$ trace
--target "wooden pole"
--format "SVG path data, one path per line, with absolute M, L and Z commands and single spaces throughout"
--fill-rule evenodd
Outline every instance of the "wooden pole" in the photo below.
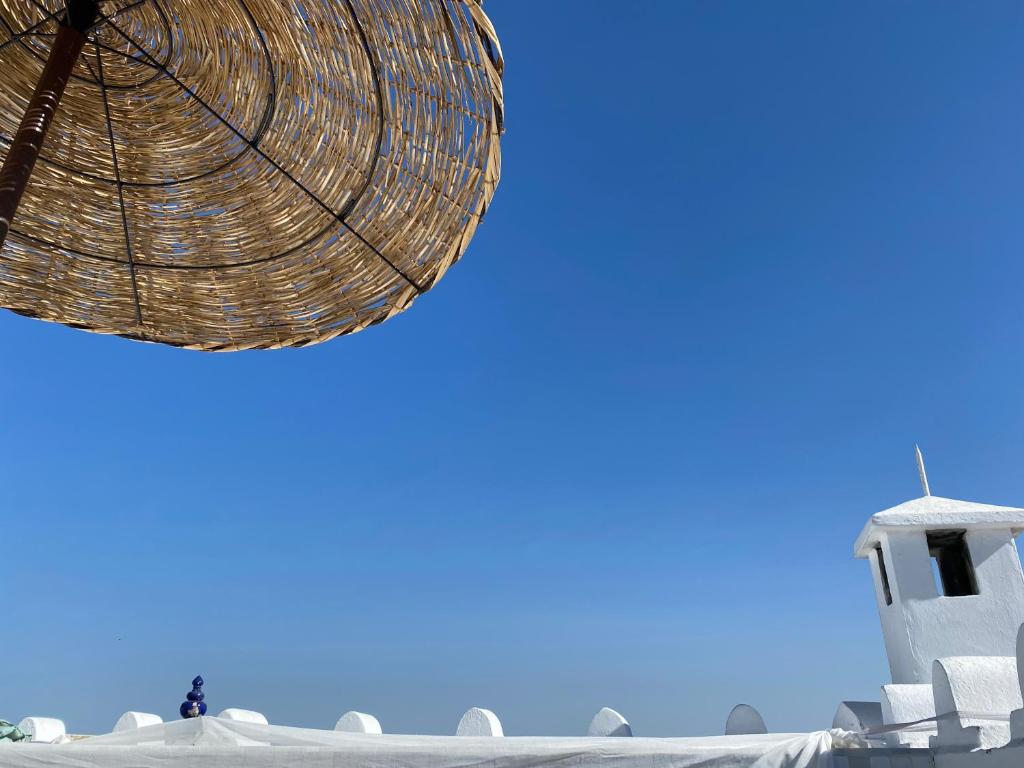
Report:
M 86 32 L 96 19 L 97 7 L 95 0 L 72 0 L 68 5 L 67 15 L 60 26 L 43 71 L 0 171 L 0 249 L 3 244 L 44 142 L 49 127 L 86 40 Z

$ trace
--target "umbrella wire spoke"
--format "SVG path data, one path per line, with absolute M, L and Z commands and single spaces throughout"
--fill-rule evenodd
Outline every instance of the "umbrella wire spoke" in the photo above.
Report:
M 278 90 L 277 77 L 272 64 L 268 69 L 270 92 L 267 104 L 260 124 L 257 129 L 257 142 L 261 139 L 272 122 L 278 97 Z M 273 60 L 263 32 L 247 4 L 244 0 L 238 0 L 240 5 L 256 33 L 262 52 L 268 64 Z
M 66 12 L 66 5 L 57 11 L 52 11 L 48 8 L 42 3 L 37 0 L 30 0 L 31 3 L 45 15 L 48 15 L 52 13 L 57 14 L 61 13 Z
M 0 44 L 0 52 L 10 45 L 20 41 L 24 37 L 32 35 L 47 24 L 58 19 L 59 11 L 48 13 L 45 18 L 33 24 L 20 32 L 15 32 L 5 21 L 5 25 L 11 32 L 11 37 Z
M 337 212 L 275 160 L 268 155 L 252 140 L 209 104 L 171 71 L 157 60 L 146 47 L 138 42 L 111 20 L 108 26 L 114 30 L 146 58 L 147 62 L 123 52 L 117 52 L 140 63 L 144 63 L 158 70 L 171 80 L 184 92 L 192 98 L 275 169 L 312 200 L 317 205 L 333 217 L 419 294 L 425 293 L 425 288 L 408 275 L 378 249 L 371 244 L 345 220 L 345 215 Z M 345 214 L 349 213 L 351 206 L 346 206 Z
M 87 33 L 91 33 L 108 24 L 112 24 L 114 19 L 123 14 L 147 4 L 151 0 L 136 0 L 123 7 L 116 10 L 109 14 L 97 13 L 97 20 L 88 28 Z
M 343 212 L 343 218 L 353 211 L 371 186 L 381 155 L 385 133 L 384 122 L 384 97 L 378 63 L 376 61 L 363 25 L 359 20 L 351 0 L 344 0 L 356 29 L 371 72 L 378 111 L 377 131 L 375 140 L 376 144 L 373 156 L 373 163 L 362 187 L 348 202 Z M 422 292 L 419 286 L 415 286 L 418 291 Z M 354 230 L 350 230 L 355 234 L 362 239 Z
M 42 33 L 38 31 L 47 24 L 54 21 L 60 22 L 61 14 L 65 12 L 66 8 L 62 8 L 55 11 L 49 11 L 41 7 L 45 14 L 44 18 L 19 32 L 15 32 L 5 20 L 4 25 L 12 36 L 0 44 L 0 52 L 12 44 L 18 42 L 24 37 L 35 36 L 53 36 L 55 33 Z M 107 15 L 101 14 L 97 15 L 98 20 L 87 29 L 85 33 L 91 33 L 105 24 L 112 23 L 112 20 L 122 14 L 148 3 L 151 0 L 134 0 L 130 4 Z
M 99 82 L 100 76 L 90 63 L 89 58 L 85 52 L 84 52 L 78 57 L 95 81 Z
M 134 304 L 136 321 L 141 327 L 142 323 L 142 314 L 137 282 L 136 270 L 133 253 L 132 242 L 125 205 L 122 179 L 119 166 L 110 108 L 108 91 L 103 78 L 103 70 L 102 57 L 98 43 L 94 42 L 98 75 L 97 79 L 103 96 L 104 110 L 115 177 L 121 219 L 122 223 Z

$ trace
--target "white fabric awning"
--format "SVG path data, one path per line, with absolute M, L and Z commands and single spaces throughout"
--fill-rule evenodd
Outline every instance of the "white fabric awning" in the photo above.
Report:
M 516 737 L 490 738 L 439 736 L 369 735 L 248 723 L 203 717 L 134 729 L 60 745 L 8 743 L 0 746 L 0 766 L 6 768 L 193 768 L 198 765 L 220 768 L 467 768 L 471 766 L 510 768 L 600 766 L 604 768 L 753 768 L 816 768 L 818 759 L 833 746 L 829 733 L 748 735 L 695 738 L 600 738 Z

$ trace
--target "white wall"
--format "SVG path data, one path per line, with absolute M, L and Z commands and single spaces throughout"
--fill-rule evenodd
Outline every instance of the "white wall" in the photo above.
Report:
M 1024 621 L 1024 580 L 1015 544 L 1009 530 L 968 530 L 966 537 L 979 588 L 978 596 L 940 597 L 933 577 L 925 529 L 908 531 L 887 531 L 882 534 L 881 541 L 893 602 L 889 607 L 884 603 L 875 554 L 870 556 L 887 654 L 894 683 L 931 683 L 932 664 L 936 659 L 951 656 L 1014 656 L 1017 630 Z

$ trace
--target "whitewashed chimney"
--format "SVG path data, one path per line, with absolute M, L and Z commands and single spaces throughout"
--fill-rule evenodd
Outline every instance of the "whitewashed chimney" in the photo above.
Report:
M 872 515 L 855 543 L 855 556 L 870 561 L 883 633 L 893 684 L 931 683 L 934 660 L 954 656 L 1015 656 L 1017 632 L 1024 620 L 1024 578 L 1014 539 L 1024 528 L 1024 510 L 937 497 L 929 494 L 923 463 L 918 459 L 925 496 Z

